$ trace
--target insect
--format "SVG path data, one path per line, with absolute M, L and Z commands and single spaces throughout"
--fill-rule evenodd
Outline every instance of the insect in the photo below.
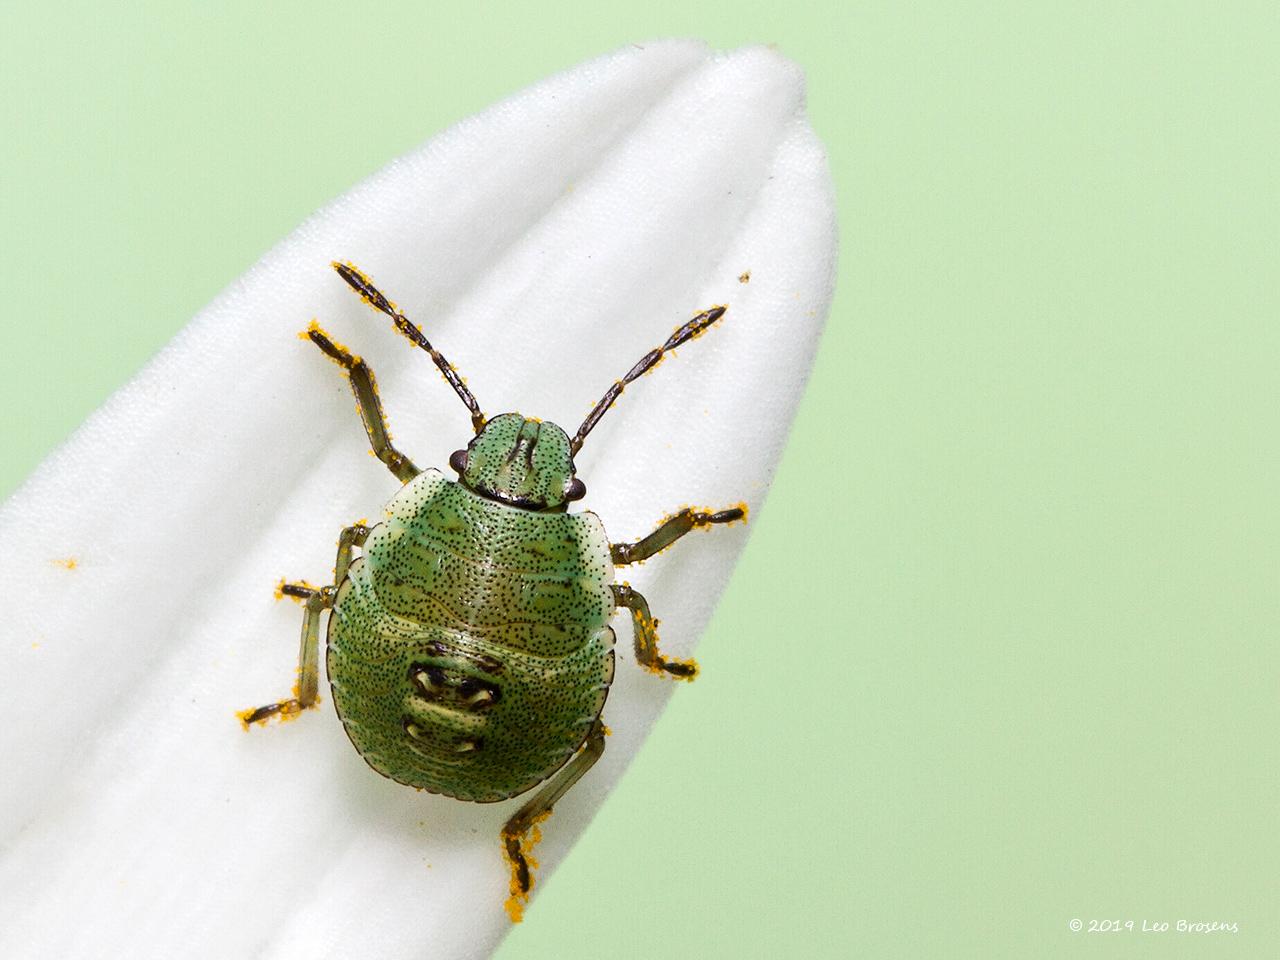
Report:
M 475 437 L 448 460 L 457 481 L 432 468 L 421 470 L 392 445 L 372 370 L 313 322 L 303 335 L 346 371 L 373 452 L 403 484 L 376 526 L 356 523 L 341 531 L 332 586 L 282 582 L 277 592 L 300 600 L 305 608 L 294 696 L 238 714 L 245 728 L 277 716 L 289 718 L 317 704 L 320 620 L 327 609 L 326 665 L 335 708 L 354 747 L 375 771 L 396 781 L 435 793 L 482 803 L 501 801 L 544 785 L 503 826 L 500 840 L 511 870 L 509 914 L 518 921 L 534 880 L 529 854 L 552 807 L 603 754 L 607 731 L 601 715 L 614 673 L 614 634 L 609 622 L 620 606 L 631 613 L 636 661 L 657 674 L 688 680 L 697 675 L 696 663 L 663 656 L 647 600 L 627 584 L 614 582 L 614 568 L 648 559 L 694 529 L 746 519 L 745 504 L 714 512 L 682 508 L 637 543 L 610 543 L 600 520 L 593 512 L 568 513 L 567 506 L 587 493 L 573 460 L 591 431 L 628 385 L 658 364 L 666 353 L 703 333 L 726 312 L 722 305 L 697 314 L 610 386 L 571 439 L 558 425 L 510 412 L 488 419 L 458 373 L 414 324 L 353 264 L 333 263 L 337 272 L 368 304 L 390 317 L 401 334 L 426 352 L 470 411 Z

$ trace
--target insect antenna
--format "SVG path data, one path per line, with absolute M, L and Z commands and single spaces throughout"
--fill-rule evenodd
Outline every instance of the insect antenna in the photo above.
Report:
M 428 353 L 449 384 L 470 410 L 473 427 L 478 435 L 487 420 L 474 397 L 455 368 L 426 338 L 419 327 L 412 322 L 380 291 L 376 288 L 365 274 L 352 264 L 334 261 L 332 265 L 341 278 L 358 293 L 365 302 L 392 318 L 398 331 L 410 341 Z
M 626 386 L 656 366 L 667 352 L 704 332 L 726 312 L 727 306 L 719 305 L 702 312 L 673 332 L 664 344 L 648 352 L 622 379 L 615 382 L 590 412 L 571 441 L 571 453 L 577 454 L 585 438 L 622 393 Z

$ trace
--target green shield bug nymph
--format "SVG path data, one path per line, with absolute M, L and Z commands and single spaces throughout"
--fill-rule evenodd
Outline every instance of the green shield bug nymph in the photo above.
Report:
M 653 556 L 693 529 L 745 519 L 745 504 L 714 512 L 684 508 L 636 543 L 611 543 L 594 512 L 568 513 L 567 504 L 586 495 L 573 460 L 587 435 L 630 383 L 654 367 L 667 352 L 704 332 L 726 312 L 720 305 L 694 316 L 609 388 L 571 438 L 557 425 L 509 412 L 488 420 L 458 373 L 415 326 L 352 264 L 334 263 L 335 270 L 367 303 L 391 317 L 400 333 L 427 352 L 471 413 L 475 437 L 449 459 L 457 481 L 434 469 L 420 470 L 392 445 L 371 369 L 313 323 L 304 335 L 346 371 L 374 453 L 404 485 L 386 507 L 383 523 L 351 525 L 341 532 L 332 586 L 285 583 L 278 590 L 305 603 L 297 682 L 292 698 L 240 713 L 244 726 L 298 714 L 318 702 L 320 615 L 328 609 L 326 666 L 336 710 L 353 745 L 375 771 L 400 783 L 463 800 L 494 803 L 546 784 L 506 822 L 500 837 L 512 872 L 507 911 L 518 921 L 533 881 L 528 854 L 553 806 L 602 755 L 607 733 L 601 715 L 614 672 L 614 633 L 609 624 L 619 606 L 631 611 L 636 660 L 655 673 L 691 680 L 698 670 L 693 662 L 664 657 L 646 599 L 626 584 L 614 583 L 614 569 Z

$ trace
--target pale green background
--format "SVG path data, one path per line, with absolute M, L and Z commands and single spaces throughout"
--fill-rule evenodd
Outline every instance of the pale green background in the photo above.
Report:
M 700 651 L 705 676 L 678 695 L 631 772 L 501 953 L 501 958 L 807 957 L 1268 957 L 1280 954 L 1277 734 L 1280 508 L 1277 58 L 1280 34 L 1275 4 L 911 4 L 663 3 L 455 7 L 404 3 L 359 16 L 360 4 L 145 3 L 52 12 L 5 4 L 0 42 L 0 277 L 4 362 L 1 492 L 6 492 L 200 308 L 313 209 L 441 128 L 538 79 L 631 40 L 698 35 L 721 47 L 772 41 L 808 70 L 812 123 L 830 148 L 843 232 L 839 291 L 792 443 L 742 563 Z M 1071 934 L 1070 919 L 1236 920 L 1239 934 Z

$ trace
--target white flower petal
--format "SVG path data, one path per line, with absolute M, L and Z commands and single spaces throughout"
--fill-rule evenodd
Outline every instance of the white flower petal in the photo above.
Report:
M 609 384 L 694 312 L 719 302 L 731 307 L 718 326 L 632 387 L 589 438 L 577 460 L 588 498 L 615 541 L 639 538 L 680 505 L 761 504 L 786 437 L 833 291 L 835 213 L 824 153 L 803 116 L 803 78 L 794 66 L 765 48 L 713 56 L 698 42 L 661 42 L 626 49 L 550 79 L 448 130 L 319 212 L 226 291 L 92 418 L 0 510 L 0 535 L 24 549 L 0 554 L 7 603 L 0 657 L 9 721 L 1 728 L 0 957 L 486 957 L 508 928 L 498 827 L 521 801 L 482 807 L 415 792 L 375 775 L 352 749 L 328 703 L 291 724 L 242 732 L 234 711 L 280 697 L 293 677 L 300 609 L 271 596 L 280 576 L 327 580 L 338 529 L 363 515 L 375 519 L 397 483 L 368 450 L 344 377 L 297 334 L 313 316 L 372 364 L 398 444 L 421 466 L 441 465 L 471 437 L 467 414 L 423 354 L 407 346 L 329 270 L 331 259 L 356 261 L 460 368 L 488 414 L 512 410 L 553 419 L 571 432 Z M 620 616 L 618 675 L 604 714 L 613 731 L 603 759 L 557 806 L 537 853 L 545 880 L 631 759 L 675 685 L 635 668 L 627 622 Z M 742 525 L 695 534 L 625 577 L 651 599 L 668 654 L 689 654 L 747 538 Z

